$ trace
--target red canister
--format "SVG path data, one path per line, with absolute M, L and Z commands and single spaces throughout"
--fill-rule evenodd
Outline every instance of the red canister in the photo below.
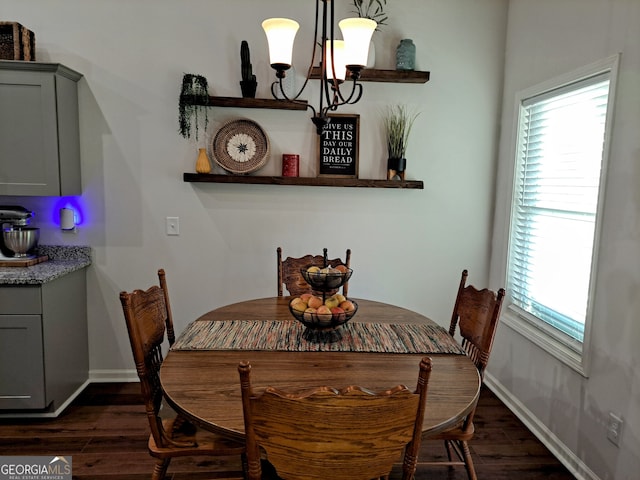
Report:
M 282 154 L 282 177 L 299 177 L 299 154 Z

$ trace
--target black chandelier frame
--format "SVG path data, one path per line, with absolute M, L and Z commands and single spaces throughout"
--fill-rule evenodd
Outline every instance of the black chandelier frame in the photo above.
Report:
M 345 82 L 336 75 L 334 57 L 335 22 L 334 5 L 333 0 L 316 0 L 314 40 L 310 63 L 304 83 L 298 92 L 292 96 L 287 95 L 283 83 L 286 73 L 292 65 L 282 63 L 270 64 L 276 72 L 276 79 L 271 86 L 271 92 L 273 97 L 278 100 L 303 105 L 312 110 L 313 115 L 311 119 L 319 136 L 330 121 L 329 114 L 344 105 L 357 103 L 361 99 L 363 92 L 363 85 L 359 81 L 363 65 L 346 64 L 346 68 L 351 85 L 350 95 L 344 95 L 340 85 Z M 311 78 L 317 51 L 318 42 L 321 46 L 320 76 L 320 94 L 318 109 L 308 103 L 299 99 Z M 331 77 L 326 73 L 327 55 L 330 55 L 331 63 Z M 318 40 L 318 34 L 321 26 L 321 33 L 320 40 Z M 331 47 L 327 51 L 327 42 L 328 40 Z M 320 3 L 322 3 L 322 13 L 320 16 Z

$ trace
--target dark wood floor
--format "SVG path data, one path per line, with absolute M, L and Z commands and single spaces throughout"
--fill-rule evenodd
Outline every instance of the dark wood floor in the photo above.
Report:
M 137 383 L 119 383 L 115 384 L 91 384 L 57 419 L 31 420 L 0 419 L 0 455 L 57 455 L 72 456 L 74 480 L 140 480 L 149 478 L 154 462 L 147 452 L 147 441 L 149 430 Z M 556 480 L 573 480 L 575 479 L 499 400 L 489 390 L 483 389 L 476 416 L 476 436 L 470 444 L 479 480 L 533 480 L 537 479 Z M 235 458 L 181 458 L 172 461 L 166 478 L 172 480 L 234 479 L 242 478 L 240 460 Z M 431 467 L 419 466 L 416 475 L 416 480 L 463 480 L 467 478 L 464 468 Z M 445 454 L 440 442 L 423 442 L 420 459 L 442 458 Z M 400 478 L 397 471 L 391 478 Z

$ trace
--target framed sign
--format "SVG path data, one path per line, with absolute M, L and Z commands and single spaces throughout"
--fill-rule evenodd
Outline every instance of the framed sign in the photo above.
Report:
M 318 177 L 345 177 L 358 178 L 359 138 L 359 115 L 349 114 L 329 114 L 330 121 L 319 136 L 318 162 Z

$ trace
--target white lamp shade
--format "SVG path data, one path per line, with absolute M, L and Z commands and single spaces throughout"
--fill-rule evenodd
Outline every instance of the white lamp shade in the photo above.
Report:
M 299 28 L 299 24 L 294 20 L 283 18 L 271 18 L 263 21 L 262 26 L 267 37 L 269 49 L 270 61 L 270 65 L 284 65 L 291 66 L 292 62 L 292 53 L 295 36 Z
M 333 40 L 333 59 L 335 63 L 335 79 L 344 81 L 346 74 L 345 49 L 345 42 L 342 40 Z M 331 45 L 331 40 L 326 40 L 326 73 L 327 79 L 332 80 L 334 79 Z
M 372 20 L 364 18 L 348 18 L 340 21 L 339 24 L 345 44 L 345 61 L 346 65 L 354 65 L 364 67 L 367 61 L 369 46 L 372 35 L 377 26 L 376 22 Z

